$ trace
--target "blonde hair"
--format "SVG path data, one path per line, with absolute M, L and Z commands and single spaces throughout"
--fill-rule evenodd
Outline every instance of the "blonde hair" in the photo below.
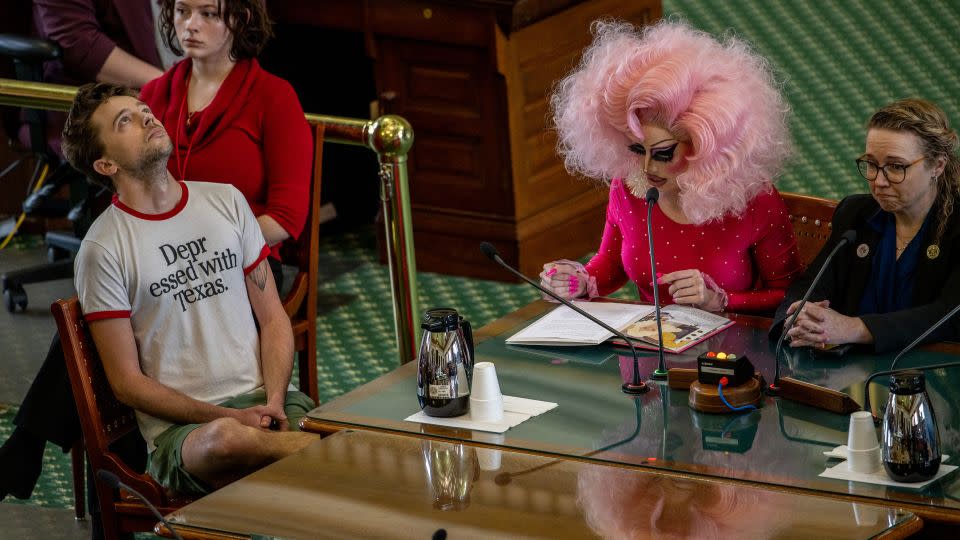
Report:
M 872 115 L 868 123 L 868 129 L 873 128 L 910 132 L 918 136 L 921 142 L 921 149 L 925 157 L 925 162 L 930 165 L 940 158 L 945 158 L 946 166 L 937 180 L 939 214 L 933 243 L 938 244 L 943 236 L 960 192 L 960 160 L 956 153 L 958 145 L 958 135 L 949 125 L 948 118 L 942 109 L 932 102 L 915 98 L 908 98 L 893 102 L 881 108 Z

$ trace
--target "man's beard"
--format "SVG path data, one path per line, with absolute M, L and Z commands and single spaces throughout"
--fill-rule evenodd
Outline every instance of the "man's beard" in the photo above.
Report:
M 159 180 L 166 177 L 167 164 L 172 150 L 172 143 L 168 140 L 166 145 L 161 147 L 147 147 L 138 157 L 135 163 L 128 167 L 125 167 L 129 172 L 131 176 L 147 182 Z
M 641 199 L 645 198 L 648 187 L 646 175 L 641 168 L 637 168 L 626 177 L 624 181 L 630 193 L 635 197 Z

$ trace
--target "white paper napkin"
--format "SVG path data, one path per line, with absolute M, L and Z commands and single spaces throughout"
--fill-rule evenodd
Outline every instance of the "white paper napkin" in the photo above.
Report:
M 848 457 L 848 447 L 845 445 L 841 445 L 829 450 L 822 453 L 829 458 L 833 458 L 846 460 Z M 945 462 L 951 457 L 946 454 L 941 454 L 941 462 Z
M 847 462 L 843 461 L 827 469 L 819 475 L 821 477 L 899 487 L 918 490 L 954 471 L 958 466 L 942 464 L 950 457 L 945 454 L 941 457 L 941 464 L 937 473 L 933 478 L 922 482 L 908 483 L 898 482 L 890 478 L 883 467 L 872 473 L 859 473 L 849 470 Z M 848 447 L 842 444 L 832 450 L 823 452 L 827 457 L 846 460 Z
M 533 417 L 557 407 L 556 403 L 547 402 L 511 396 L 503 395 L 504 407 L 504 418 L 498 422 L 483 422 L 472 419 L 470 413 L 462 416 L 445 418 L 429 416 L 420 411 L 406 418 L 405 421 L 490 432 L 501 433 Z

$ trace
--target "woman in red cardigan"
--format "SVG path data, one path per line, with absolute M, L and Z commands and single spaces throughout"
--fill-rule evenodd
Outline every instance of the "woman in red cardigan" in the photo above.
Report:
M 187 56 L 163 75 L 144 86 L 140 96 L 168 130 L 175 147 L 167 167 L 176 179 L 229 183 L 240 190 L 253 210 L 267 242 L 272 248 L 271 266 L 279 288 L 281 276 L 278 247 L 286 238 L 297 238 L 303 229 L 308 211 L 312 150 L 311 133 L 296 93 L 288 82 L 263 70 L 255 59 L 272 33 L 262 0 L 160 0 L 159 25 L 168 45 L 174 52 Z

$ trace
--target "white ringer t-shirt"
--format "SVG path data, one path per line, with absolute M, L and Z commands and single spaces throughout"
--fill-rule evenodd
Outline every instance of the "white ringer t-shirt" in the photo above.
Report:
M 129 316 L 138 349 L 142 373 L 195 399 L 215 404 L 264 385 L 260 368 L 259 339 L 244 280 L 246 275 L 270 254 L 257 222 L 242 194 L 233 185 L 182 181 L 182 198 L 172 210 L 164 214 L 146 215 L 127 207 L 117 199 L 96 220 L 83 240 L 75 262 L 75 283 L 86 321 Z M 153 439 L 173 424 L 137 411 L 138 424 L 151 452 L 154 448 Z

